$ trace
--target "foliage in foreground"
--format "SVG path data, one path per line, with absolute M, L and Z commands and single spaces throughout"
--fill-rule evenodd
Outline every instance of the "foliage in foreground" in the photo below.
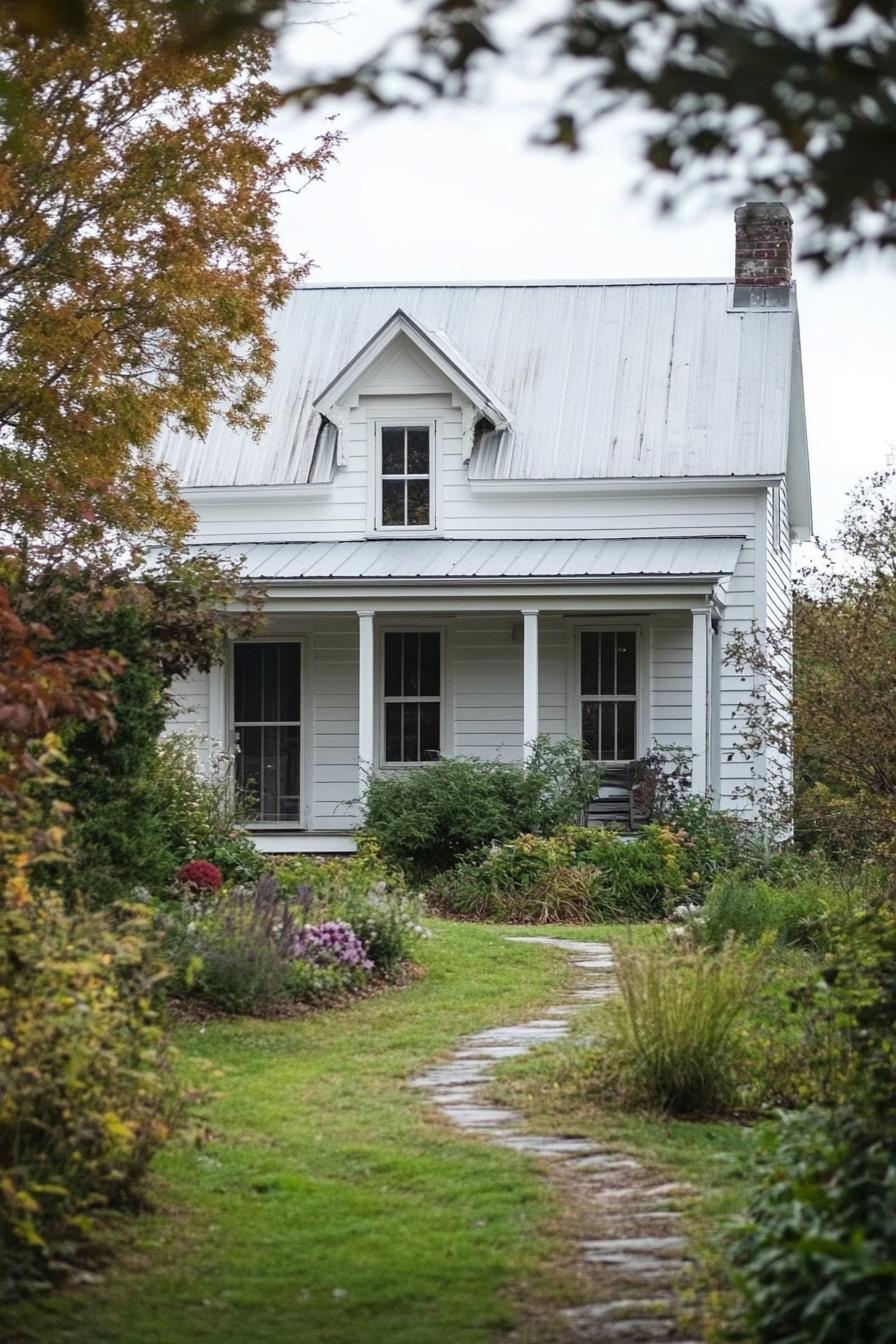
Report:
M 520 764 L 469 758 L 442 758 L 423 769 L 370 777 L 365 801 L 367 833 L 376 841 L 385 860 L 417 878 L 452 868 L 465 854 L 494 842 L 500 843 L 526 832 L 549 834 L 560 826 L 575 823 L 598 790 L 602 766 L 582 759 L 581 743 L 570 740 L 554 743 L 543 737 L 536 741 L 527 769 Z
M 53 888 L 36 889 L 36 871 L 65 861 L 69 810 L 60 795 L 66 763 L 57 729 L 74 721 L 114 730 L 111 691 L 121 663 L 92 649 L 59 653 L 48 628 L 17 616 L 5 589 L 0 588 L 0 1029 L 0 1251 L 3 1295 L 64 1272 L 75 1262 L 107 1209 L 137 1199 L 150 1158 L 178 1120 L 180 1101 L 171 1073 L 156 1002 L 161 967 L 145 909 L 90 914 L 79 900 L 68 909 Z
M 669 900 L 689 892 L 695 877 L 685 836 L 664 826 L 652 825 L 643 828 L 635 839 L 621 839 L 617 834 L 599 828 L 563 827 L 553 836 L 524 835 L 463 859 L 454 870 L 439 877 L 431 886 L 431 900 L 445 912 L 466 917 L 525 923 L 573 922 L 577 923 L 657 919 L 664 914 Z
M 45 894 L 33 901 L 20 887 L 21 903 L 9 904 L 0 917 L 0 1079 L 0 1256 L 5 1262 L 1 1292 L 10 1292 L 16 1279 L 59 1275 L 111 1207 L 138 1204 L 151 1157 L 181 1120 L 181 1098 L 172 1070 L 160 1013 L 159 980 L 162 970 L 148 912 L 139 908 L 118 912 L 67 911 L 58 897 Z
M 820 1107 L 784 1117 L 764 1134 L 754 1177 L 747 1224 L 740 1228 L 730 1247 L 743 1297 L 742 1320 L 759 1344 L 787 1340 L 789 1344 L 820 1344 L 824 1341 L 862 1340 L 864 1344 L 889 1344 L 896 1336 L 896 1147 L 869 1124 L 866 1116 L 850 1106 L 831 1111 Z

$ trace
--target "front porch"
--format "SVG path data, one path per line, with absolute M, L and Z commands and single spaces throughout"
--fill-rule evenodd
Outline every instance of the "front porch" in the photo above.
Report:
M 713 602 L 682 606 L 673 595 L 654 592 L 637 602 L 633 595 L 600 601 L 543 596 L 537 607 L 528 599 L 443 596 L 425 602 L 392 598 L 351 611 L 327 611 L 272 598 L 263 637 L 234 645 L 229 663 L 211 674 L 208 691 L 209 739 L 235 754 L 237 778 L 258 797 L 257 843 L 264 852 L 351 852 L 361 815 L 360 802 L 368 772 L 422 768 L 438 754 L 524 761 L 536 736 L 583 738 L 591 756 L 610 762 L 638 758 L 654 743 L 683 747 L 693 754 L 695 791 L 702 793 L 714 782 L 713 686 L 718 676 Z

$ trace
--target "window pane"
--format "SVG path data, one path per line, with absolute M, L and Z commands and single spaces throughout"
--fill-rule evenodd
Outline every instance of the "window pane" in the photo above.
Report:
M 416 761 L 420 759 L 419 752 L 419 706 L 417 702 L 406 703 L 402 706 L 404 711 L 402 757 L 403 761 Z
M 420 647 L 420 635 L 409 633 L 402 636 L 404 643 L 403 672 L 403 694 L 407 696 L 413 696 L 420 693 L 419 673 Z
M 298 821 L 300 805 L 300 729 L 297 725 L 279 729 L 279 754 L 278 766 L 280 785 L 277 821 Z
M 405 481 L 384 481 L 382 485 L 382 522 L 384 526 L 405 526 Z
M 428 526 L 430 521 L 429 502 L 429 480 L 408 480 L 407 485 L 407 522 L 409 526 Z
M 631 701 L 617 703 L 617 739 L 616 743 L 617 759 L 627 761 L 633 760 L 635 756 L 635 702 Z
M 388 703 L 385 707 L 385 756 L 387 761 L 398 761 L 402 759 L 401 753 L 402 737 L 402 704 Z
M 263 645 L 240 643 L 234 647 L 234 722 L 240 722 L 262 719 L 262 661 Z
M 236 757 L 236 781 L 238 792 L 252 809 L 253 816 L 257 819 L 259 815 L 258 801 L 260 794 L 261 754 L 261 729 L 257 727 L 247 727 L 238 729 L 238 749 Z
M 403 428 L 382 428 L 382 475 L 405 475 L 404 454 L 404 442 L 405 432 Z
M 279 729 L 272 727 L 263 727 L 262 732 L 261 810 L 261 820 L 272 821 L 278 820 L 280 782 Z
M 621 632 L 616 635 L 616 674 L 617 678 L 616 693 L 622 695 L 634 695 L 636 690 L 636 637 L 634 632 Z
M 599 693 L 598 670 L 598 664 L 600 640 L 600 635 L 594 632 L 583 632 L 581 636 L 581 694 L 595 694 Z
M 402 695 L 402 660 L 403 636 L 399 633 L 386 633 L 384 639 L 384 694 L 388 697 Z
M 600 759 L 599 719 L 599 703 L 592 701 L 582 703 L 582 735 L 584 755 L 589 759 Z
M 616 737 L 615 726 L 616 703 L 603 701 L 599 703 L 600 719 L 600 745 L 599 760 L 614 760 L 618 759 L 615 748 Z
M 440 753 L 440 705 L 436 702 L 423 702 L 420 706 L 420 755 L 422 760 L 433 759 Z
M 440 635 L 436 632 L 419 634 L 420 650 L 420 683 L 419 694 L 424 695 L 440 695 Z
M 614 648 L 615 636 L 612 632 L 603 632 L 599 635 L 600 643 L 599 674 L 599 693 L 603 695 L 612 695 L 616 693 L 615 680 L 615 652 Z
M 408 428 L 407 433 L 407 474 L 429 474 L 429 430 L 425 427 L 420 428 Z
M 273 717 L 281 721 L 298 721 L 300 717 L 300 660 L 299 645 L 293 642 L 289 642 L 270 647 L 276 650 L 279 664 L 279 704 L 277 712 Z

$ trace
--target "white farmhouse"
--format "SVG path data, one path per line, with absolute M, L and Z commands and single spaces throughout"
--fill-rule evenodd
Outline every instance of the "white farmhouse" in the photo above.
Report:
M 438 754 L 522 759 L 536 734 L 581 738 L 588 753 L 610 763 L 633 760 L 658 743 L 693 752 L 693 788 L 733 807 L 750 764 L 737 754 L 739 708 L 752 688 L 725 661 L 731 631 L 783 622 L 790 606 L 790 540 L 811 535 L 811 509 L 798 321 L 791 271 L 791 219 L 784 205 L 762 203 L 736 211 L 736 277 L 730 279 L 456 284 L 304 285 L 274 318 L 279 360 L 266 396 L 267 428 L 258 441 L 218 420 L 203 441 L 172 432 L 160 449 L 198 515 L 196 543 L 243 560 L 246 577 L 267 590 L 265 635 L 234 645 L 228 665 L 179 686 L 176 728 L 193 734 L 204 750 L 235 750 L 237 775 L 258 794 L 257 843 L 266 850 L 351 850 L 365 771 L 422 768 Z

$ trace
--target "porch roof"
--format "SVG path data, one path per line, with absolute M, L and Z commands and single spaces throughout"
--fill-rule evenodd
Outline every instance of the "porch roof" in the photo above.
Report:
M 639 577 L 665 579 L 688 577 L 719 579 L 732 574 L 742 545 L 742 537 L 724 536 L 716 537 L 660 537 L 585 539 L 376 539 L 329 542 L 236 542 L 200 548 L 243 558 L 243 571 L 247 579 L 277 582 L 396 582 L 424 579 L 429 583 L 476 580 L 487 582 Z

